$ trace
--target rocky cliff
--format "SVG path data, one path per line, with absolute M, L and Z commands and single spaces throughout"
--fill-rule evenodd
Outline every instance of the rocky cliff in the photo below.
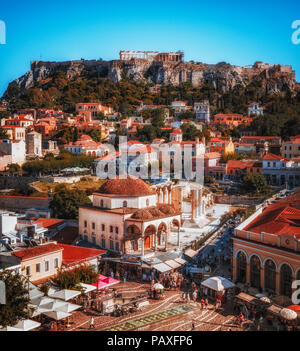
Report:
M 183 82 L 190 82 L 194 87 L 198 87 L 207 84 L 213 85 L 219 91 L 224 93 L 239 85 L 245 87 L 252 82 L 256 82 L 265 89 L 266 94 L 283 94 L 288 91 L 293 95 L 299 89 L 300 84 L 295 81 L 295 74 L 291 66 L 273 65 L 261 62 L 257 62 L 252 66 L 243 67 L 235 66 L 225 63 L 221 63 L 214 65 L 192 62 L 179 62 L 181 63 L 150 61 L 143 59 L 132 59 L 128 61 L 114 60 L 110 61 L 96 60 L 88 60 L 60 62 L 53 62 L 33 61 L 31 64 L 31 69 L 23 76 L 11 83 L 15 83 L 22 89 L 30 88 L 36 83 L 51 77 L 57 71 L 64 71 L 69 79 L 81 74 L 84 70 L 95 70 L 103 77 L 110 78 L 115 82 L 121 81 L 122 76 L 136 82 L 140 81 L 151 82 L 157 84 L 170 84 L 177 85 Z

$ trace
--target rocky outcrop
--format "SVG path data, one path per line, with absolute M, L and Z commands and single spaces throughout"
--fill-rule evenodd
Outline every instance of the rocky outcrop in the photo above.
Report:
M 226 92 L 237 86 L 245 87 L 250 83 L 254 81 L 259 82 L 261 86 L 265 89 L 266 94 L 280 94 L 289 91 L 293 94 L 299 89 L 299 84 L 295 80 L 295 73 L 290 66 L 272 65 L 261 62 L 257 62 L 251 67 L 243 67 L 235 66 L 225 63 L 221 63 L 214 65 L 190 62 L 168 62 L 150 61 L 143 59 L 132 59 L 128 61 L 115 60 L 111 61 L 95 60 L 85 60 L 61 62 L 51 62 L 35 61 L 31 63 L 31 69 L 23 76 L 13 81 L 22 89 L 30 88 L 36 83 L 51 77 L 57 71 L 64 71 L 68 79 L 71 79 L 85 70 L 95 70 L 101 74 L 101 76 L 109 78 L 116 82 L 125 77 L 135 82 L 141 81 L 150 82 L 157 84 L 170 84 L 177 85 L 183 82 L 190 82 L 195 88 L 207 84 L 212 85 L 221 92 Z

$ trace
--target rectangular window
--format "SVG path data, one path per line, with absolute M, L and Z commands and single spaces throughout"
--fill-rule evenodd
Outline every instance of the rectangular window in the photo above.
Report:
M 121 251 L 119 249 L 119 242 L 116 242 L 115 246 L 115 250 L 117 251 Z
M 36 273 L 40 273 L 41 271 L 41 266 L 39 262 L 37 265 L 36 263 Z
M 119 229 L 117 226 L 115 229 L 115 233 L 118 234 L 119 232 L 118 228 Z
M 84 227 L 87 228 L 87 221 L 84 221 Z
M 104 248 L 106 247 L 106 243 L 104 238 L 102 238 L 101 241 L 101 247 Z
M 113 250 L 114 250 L 114 244 L 113 240 L 110 240 L 110 249 Z
M 110 233 L 113 233 L 113 226 L 110 226 Z
M 60 267 L 59 266 L 58 258 L 55 258 L 54 262 L 54 266 L 56 269 Z
M 26 266 L 26 276 L 30 276 L 30 266 Z
M 45 272 L 48 272 L 49 270 L 49 261 L 45 261 Z
M 93 221 L 92 226 L 93 231 L 95 228 L 95 223 Z

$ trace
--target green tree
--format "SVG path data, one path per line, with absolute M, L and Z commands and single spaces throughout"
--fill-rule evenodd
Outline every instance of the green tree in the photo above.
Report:
M 96 270 L 90 266 L 86 265 L 82 265 L 70 271 L 65 271 L 59 270 L 56 276 L 52 280 L 52 284 L 56 287 L 60 289 L 75 289 L 81 290 L 78 283 L 94 284 L 97 280 L 98 274 Z
M 0 281 L 3 281 L 5 283 L 6 291 L 6 304 L 0 306 L 0 326 L 4 327 L 11 326 L 15 325 L 19 320 L 29 318 L 28 304 L 29 302 L 28 283 L 24 277 L 18 273 L 10 271 L 4 271 L 0 273 Z
M 0 139 L 8 139 L 9 138 L 7 133 L 6 130 L 1 127 L 0 128 Z
M 263 193 L 266 189 L 267 185 L 265 178 L 262 174 L 254 174 L 252 175 L 248 175 L 244 176 L 243 181 L 243 185 L 246 191 L 251 192 L 255 192 L 253 193 L 259 194 Z
M 21 168 L 19 164 L 13 163 L 14 164 L 10 164 L 8 167 L 8 171 L 10 175 L 19 174 L 20 174 L 21 170 Z
M 55 193 L 53 198 L 50 203 L 50 207 L 53 212 L 54 217 L 58 218 L 69 219 L 78 219 L 78 212 L 79 206 L 90 205 L 91 201 L 84 191 L 78 190 L 71 190 L 67 189 L 64 185 L 55 188 L 56 193 Z

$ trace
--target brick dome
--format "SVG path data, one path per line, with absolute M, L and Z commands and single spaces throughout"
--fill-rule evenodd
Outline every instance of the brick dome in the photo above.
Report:
M 118 177 L 108 180 L 99 188 L 98 193 L 116 195 L 129 196 L 146 196 L 155 194 L 153 190 L 142 180 L 138 178 L 127 175 L 126 179 L 121 179 Z

